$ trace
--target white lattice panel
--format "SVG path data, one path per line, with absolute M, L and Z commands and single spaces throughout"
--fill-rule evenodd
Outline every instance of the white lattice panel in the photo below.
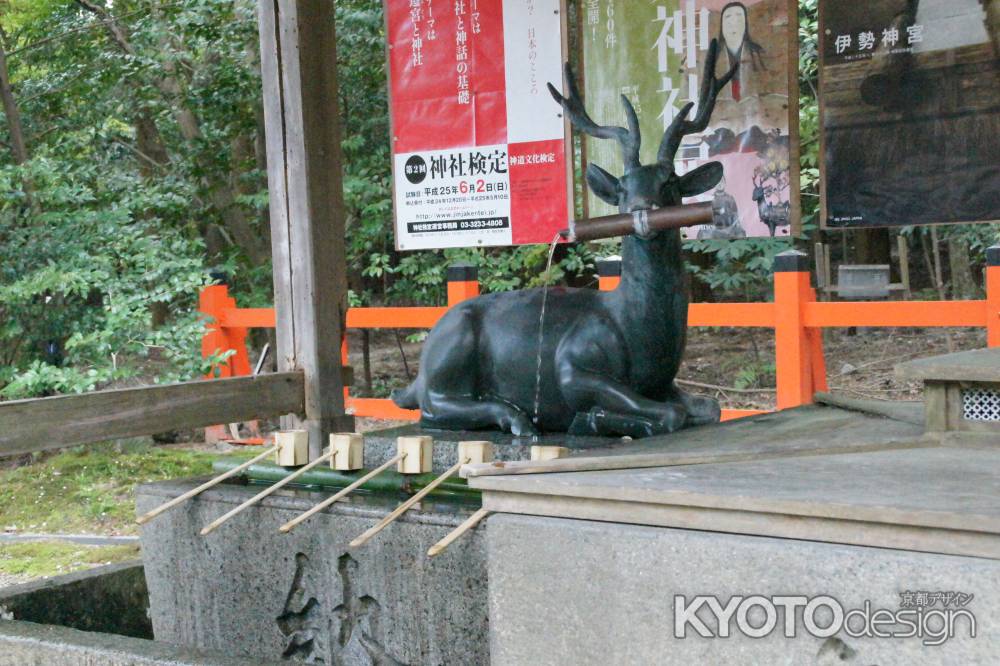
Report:
M 966 420 L 980 422 L 1000 422 L 1000 390 L 980 388 L 974 389 L 968 388 L 963 391 L 963 415 Z

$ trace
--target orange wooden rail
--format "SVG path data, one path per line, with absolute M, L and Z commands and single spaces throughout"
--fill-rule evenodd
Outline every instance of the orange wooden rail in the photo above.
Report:
M 816 392 L 827 390 L 825 362 L 822 345 L 822 328 L 840 327 L 986 327 L 989 347 L 1000 347 L 1000 247 L 993 247 L 987 252 L 986 299 L 973 301 L 819 302 L 811 286 L 806 254 L 792 251 L 779 255 L 775 262 L 773 303 L 695 303 L 689 307 L 689 325 L 701 327 L 758 327 L 775 329 L 777 393 L 778 410 L 811 403 Z M 250 366 L 245 344 L 247 329 L 275 327 L 275 310 L 267 308 L 239 309 L 224 284 L 206 287 L 201 293 L 200 310 L 206 318 L 206 332 L 201 345 L 204 357 L 230 349 L 237 353 L 218 368 L 222 377 L 250 374 Z M 346 327 L 360 329 L 399 328 L 431 328 L 454 305 L 480 294 L 475 267 L 453 266 L 448 271 L 448 307 L 404 307 L 350 308 Z M 347 395 L 347 404 L 356 416 L 400 420 L 418 420 L 418 411 L 400 409 L 387 399 L 354 398 Z M 600 289 L 613 290 L 619 284 L 620 264 L 604 262 L 599 267 Z M 724 420 L 758 414 L 758 410 L 724 410 Z M 346 339 L 342 350 L 346 361 Z

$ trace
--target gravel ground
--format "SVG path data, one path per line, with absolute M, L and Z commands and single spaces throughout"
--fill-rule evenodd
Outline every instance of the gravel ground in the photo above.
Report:
M 16 576 L 0 572 L 0 589 L 27 582 L 31 579 L 30 578 L 21 576 Z

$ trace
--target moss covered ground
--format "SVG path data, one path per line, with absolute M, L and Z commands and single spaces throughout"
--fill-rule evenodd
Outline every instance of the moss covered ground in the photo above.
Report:
M 12 577 L 30 579 L 64 574 L 105 564 L 110 564 L 137 558 L 139 554 L 139 545 L 89 546 L 74 544 L 63 541 L 36 541 L 31 542 L 0 544 L 0 572 Z
M 116 535 L 137 534 L 134 522 L 134 488 L 139 484 L 165 479 L 208 474 L 218 454 L 181 448 L 144 445 L 101 445 L 75 448 L 27 465 L 0 471 L 0 530 L 8 532 L 33 533 L 74 533 Z
M 136 486 L 153 481 L 210 474 L 212 462 L 220 457 L 220 453 L 181 446 L 154 446 L 142 440 L 77 447 L 52 455 L 42 456 L 29 463 L 0 469 L 0 533 L 135 535 L 139 530 L 134 522 L 134 490 Z M 110 562 L 117 562 L 138 556 L 138 546 L 84 546 L 61 541 L 0 543 L 0 578 L 6 575 L 11 581 L 61 574 Z M 231 455 L 250 456 L 253 452 L 241 452 Z

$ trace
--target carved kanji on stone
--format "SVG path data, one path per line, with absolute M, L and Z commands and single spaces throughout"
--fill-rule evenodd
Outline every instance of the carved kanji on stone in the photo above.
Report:
M 282 655 L 283 659 L 315 664 L 390 666 L 405 666 L 402 662 L 390 655 L 382 643 L 381 620 L 381 605 L 371 596 L 358 594 L 355 583 L 358 564 L 348 553 L 339 557 L 337 569 L 342 588 L 342 600 L 325 618 L 319 600 L 307 593 L 305 582 L 309 559 L 303 552 L 295 556 L 296 568 L 282 613 L 277 619 L 278 628 L 286 638 L 286 645 Z
M 315 597 L 310 597 L 305 601 L 306 593 L 303 583 L 308 557 L 302 553 L 297 553 L 295 557 L 296 565 L 294 576 L 282 613 L 276 620 L 281 632 L 288 639 L 282 655 L 283 660 L 293 659 L 315 664 L 326 664 L 324 656 L 325 651 L 320 604 Z
M 338 572 L 342 585 L 342 603 L 333 609 L 334 616 L 339 622 L 339 630 L 336 636 L 337 651 L 336 663 L 351 664 L 368 662 L 375 666 L 404 666 L 401 662 L 390 655 L 382 643 L 380 626 L 381 614 L 381 606 L 371 595 L 357 595 L 354 579 L 359 565 L 349 554 L 343 554 L 338 561 Z

